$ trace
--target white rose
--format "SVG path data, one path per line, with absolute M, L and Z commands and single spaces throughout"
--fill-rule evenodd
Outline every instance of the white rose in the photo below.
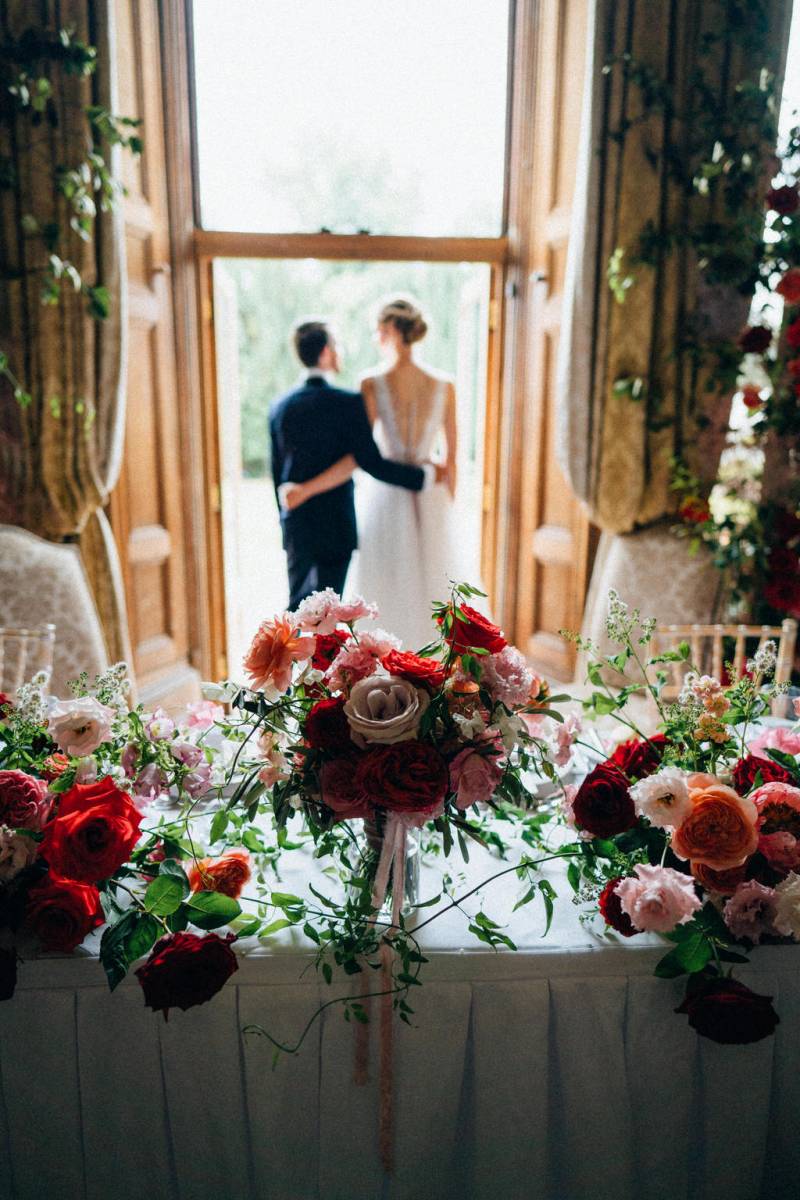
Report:
M 431 702 L 427 692 L 417 688 L 409 681 L 396 677 L 370 676 L 355 683 L 344 707 L 354 743 L 363 749 L 369 743 L 392 744 L 416 738 L 421 717 Z
M 111 725 L 115 715 L 114 710 L 102 704 L 95 697 L 81 697 L 67 701 L 53 700 L 48 715 L 48 731 L 63 752 L 71 757 L 84 757 L 92 754 L 98 746 L 110 737 Z
M 33 862 L 37 855 L 37 843 L 32 839 L 22 834 L 16 833 L 4 825 L 0 825 L 0 883 L 8 883 Z

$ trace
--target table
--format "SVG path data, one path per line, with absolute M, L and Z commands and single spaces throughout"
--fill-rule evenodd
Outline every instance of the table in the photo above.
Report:
M 682 999 L 683 982 L 656 980 L 650 972 L 664 948 L 649 941 L 603 938 L 580 926 L 577 909 L 563 899 L 546 940 L 541 905 L 518 910 L 507 930 L 521 948 L 517 954 L 468 945 L 463 919 L 454 912 L 425 930 L 425 983 L 415 996 L 415 1028 L 396 1027 L 395 1174 L 382 1180 L 377 1149 L 376 1019 L 372 1025 L 373 1063 L 367 1087 L 353 1086 L 353 1030 L 335 1009 L 318 1021 L 300 1055 L 277 1062 L 266 1039 L 241 1034 L 247 1023 L 265 1024 L 277 1036 L 293 1037 L 329 991 L 304 959 L 308 949 L 286 937 L 243 958 L 240 969 L 211 1004 L 163 1019 L 144 1009 L 139 984 L 131 977 L 111 996 L 92 953 L 39 959 L 23 965 L 17 995 L 0 1007 L 0 1195 L 3 1200 L 241 1200 L 456 1200 L 786 1200 L 800 1191 L 800 947 L 764 947 L 736 974 L 757 990 L 773 995 L 782 1020 L 775 1037 L 750 1046 L 725 1047 L 701 1040 L 673 1010 Z M 489 915 L 505 919 L 519 888 L 513 876 L 485 895 Z M 297 892 L 305 866 L 299 853 L 280 887 Z M 477 852 L 467 875 L 488 874 L 486 856 Z M 559 869 L 549 875 L 564 897 L 570 893 Z M 423 873 L 423 899 L 434 885 L 428 868 Z

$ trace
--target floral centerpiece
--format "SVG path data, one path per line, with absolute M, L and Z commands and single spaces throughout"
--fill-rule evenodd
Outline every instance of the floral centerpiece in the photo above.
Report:
M 592 644 L 576 639 L 589 654 L 589 677 L 594 689 L 583 705 L 592 715 L 616 718 L 631 735 L 564 797 L 566 822 L 578 835 L 568 876 L 579 897 L 593 900 L 607 927 L 627 939 L 648 931 L 665 937 L 671 946 L 655 969 L 664 978 L 688 976 L 685 998 L 678 1010 L 698 1033 L 721 1043 L 748 1043 L 770 1035 L 779 1021 L 770 997 L 757 994 L 732 976 L 733 965 L 747 962 L 749 952 L 760 943 L 800 937 L 800 736 L 784 728 L 769 730 L 754 738 L 753 724 L 766 714 L 778 689 L 774 683 L 775 647 L 770 641 L 760 647 L 740 678 L 724 684 L 692 667 L 688 643 L 655 658 L 645 656 L 656 622 L 642 621 L 611 592 L 607 633 L 621 649 L 613 655 L 600 655 Z M 663 704 L 664 662 L 686 662 L 687 673 L 677 702 Z M 637 697 L 647 697 L 659 712 L 659 731 L 646 737 L 633 714 Z M 604 681 L 609 669 L 622 672 L 633 668 L 641 678 L 615 694 Z

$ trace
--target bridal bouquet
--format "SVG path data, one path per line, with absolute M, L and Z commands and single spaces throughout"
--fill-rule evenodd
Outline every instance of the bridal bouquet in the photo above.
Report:
M 590 653 L 589 678 L 595 689 L 583 706 L 595 715 L 612 716 L 632 734 L 566 795 L 566 822 L 578 835 L 568 876 L 579 897 L 594 900 L 606 925 L 627 939 L 645 932 L 661 934 L 671 945 L 655 969 L 661 978 L 688 976 L 685 998 L 677 1010 L 699 1034 L 722 1043 L 751 1043 L 771 1034 L 779 1020 L 769 996 L 757 994 L 731 975 L 734 965 L 748 962 L 748 954 L 758 943 L 800 939 L 800 735 L 784 727 L 753 735 L 753 724 L 768 712 L 778 689 L 774 683 L 775 647 L 770 641 L 761 646 L 739 679 L 716 680 L 692 668 L 688 643 L 662 656 L 645 658 L 655 622 L 642 622 L 611 592 L 607 632 L 621 650 L 603 657 L 588 643 L 580 643 Z M 682 691 L 674 703 L 663 703 L 664 662 L 686 662 L 687 670 Z M 659 712 L 659 731 L 645 737 L 633 716 L 636 697 L 648 696 Z M 634 667 L 641 679 L 615 693 L 603 682 L 608 671 L 628 671 Z

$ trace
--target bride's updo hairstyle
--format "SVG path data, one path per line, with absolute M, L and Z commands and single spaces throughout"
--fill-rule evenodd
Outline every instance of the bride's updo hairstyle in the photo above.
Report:
M 399 334 L 405 344 L 410 345 L 423 339 L 428 331 L 428 325 L 420 309 L 414 301 L 406 297 L 398 297 L 383 304 L 379 311 L 377 319 L 379 326 L 391 325 Z

